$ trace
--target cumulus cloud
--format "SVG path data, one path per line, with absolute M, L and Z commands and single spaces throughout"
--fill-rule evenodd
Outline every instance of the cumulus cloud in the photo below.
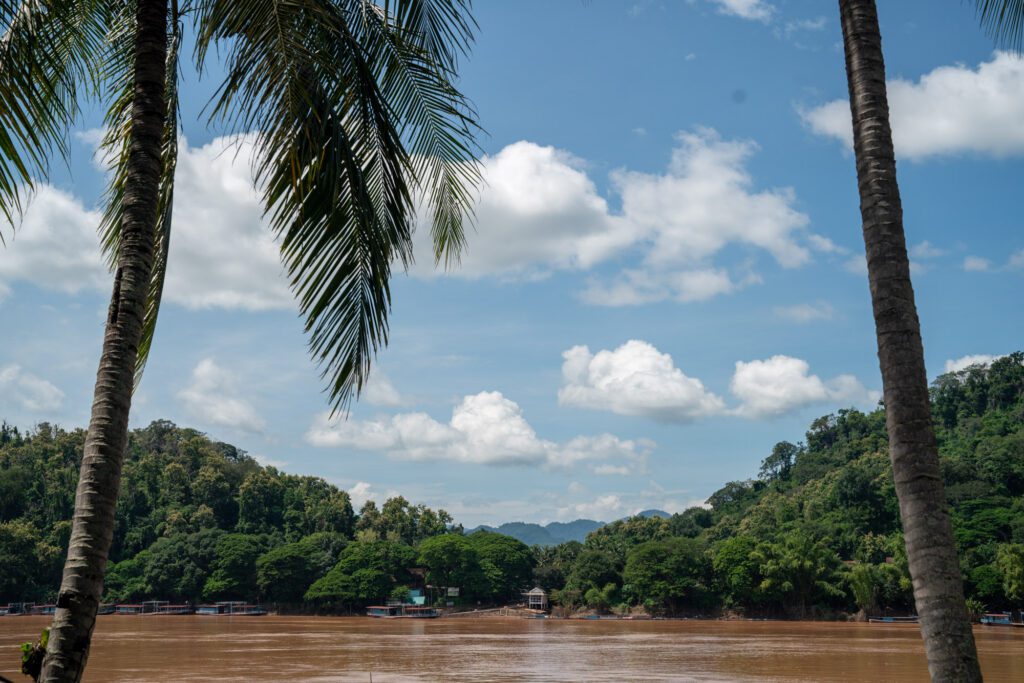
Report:
M 814 304 L 808 303 L 797 304 L 790 306 L 783 306 L 775 307 L 774 312 L 779 317 L 803 324 L 818 320 L 828 320 L 833 318 L 835 313 L 833 306 L 827 302 L 820 301 Z
M 999 158 L 1024 154 L 1024 59 L 1007 52 L 996 52 L 990 61 L 979 64 L 976 68 L 960 65 L 938 67 L 914 82 L 896 78 L 887 82 L 894 145 L 898 157 L 919 161 L 932 156 L 975 153 Z M 815 133 L 836 139 L 852 149 L 852 128 L 848 101 L 842 98 L 802 112 L 802 118 Z
M 687 376 L 674 365 L 672 357 L 644 341 L 630 340 L 613 351 L 603 350 L 593 355 L 587 346 L 576 346 L 563 353 L 563 387 L 557 392 L 560 404 L 609 411 L 623 415 L 635 415 L 648 417 L 662 421 L 685 422 L 723 412 L 725 405 L 721 398 L 708 391 L 700 380 Z
M 6 236 L 7 244 L 0 259 L 0 288 L 7 289 L 15 282 L 28 282 L 42 288 L 73 294 L 85 290 L 108 290 L 113 280 L 102 261 L 97 231 L 101 213 L 85 209 L 72 195 L 48 185 L 40 185 L 33 194 L 22 221 L 13 233 Z
M 762 0 L 709 0 L 718 7 L 719 13 L 754 21 L 768 22 L 771 18 L 775 11 L 775 7 L 769 3 Z
M 165 295 L 168 301 L 193 309 L 219 308 L 253 310 L 296 308 L 284 276 L 278 249 L 262 215 L 262 206 L 251 172 L 254 150 L 251 138 L 244 136 L 218 137 L 206 145 L 194 149 L 183 138 L 179 145 L 179 156 L 175 179 L 175 194 L 172 235 Z
M 729 389 L 738 402 L 734 407 L 706 388 L 701 380 L 687 376 L 675 366 L 672 357 L 644 341 L 632 340 L 612 351 L 604 350 L 594 354 L 585 346 L 576 346 L 563 353 L 563 384 L 558 395 L 560 404 L 607 411 L 626 416 L 641 416 L 661 421 L 683 423 L 718 415 L 733 415 L 757 419 L 782 415 L 812 404 L 820 403 L 873 404 L 880 396 L 878 392 L 868 391 L 853 375 L 841 375 L 827 381 L 810 373 L 809 363 L 801 359 L 780 355 L 768 359 L 736 362 Z
M 564 151 L 521 140 L 482 160 L 484 182 L 476 209 L 476 228 L 468 233 L 468 249 L 453 276 L 468 278 L 537 279 L 560 270 L 585 271 L 626 254 L 639 260 L 608 283 L 594 282 L 582 296 L 586 302 L 624 305 L 663 300 L 702 301 L 761 281 L 749 263 L 730 267 L 714 263 L 714 256 L 731 245 L 767 253 L 783 267 L 797 267 L 809 261 L 812 251 L 831 251 L 828 239 L 805 233 L 809 218 L 794 208 L 796 199 L 791 188 L 758 189 L 746 166 L 757 145 L 749 140 L 723 140 L 713 129 L 680 133 L 667 170 L 661 174 L 620 170 L 611 174 L 611 191 L 621 199 L 622 211 L 613 211 L 587 172 L 586 163 Z M 193 309 L 287 310 L 295 306 L 280 264 L 279 249 L 267 227 L 251 169 L 255 150 L 250 136 L 223 136 L 196 148 L 181 139 L 176 184 L 173 231 L 165 301 Z M 0 293 L 19 279 L 62 291 L 107 290 L 111 278 L 101 262 L 96 231 L 100 216 L 66 193 L 44 185 L 26 216 L 25 225 L 0 266 Z M 428 225 L 420 224 L 414 238 L 417 260 L 411 271 L 417 277 L 435 277 Z
M 585 346 L 576 346 L 563 353 L 563 384 L 558 394 L 560 404 L 612 412 L 621 415 L 647 417 L 658 421 L 684 423 L 711 416 L 732 415 L 757 419 L 779 416 L 809 405 L 820 403 L 871 405 L 881 396 L 878 392 L 868 390 L 852 375 L 841 375 L 826 381 L 811 373 L 809 364 L 802 359 L 779 355 L 763 360 L 737 361 L 729 390 L 738 402 L 731 408 L 723 399 L 707 389 L 701 380 L 686 376 L 674 363 L 672 357 L 644 341 L 632 340 L 612 351 L 604 350 L 594 354 Z
M 730 244 L 765 252 L 784 267 L 796 267 L 810 261 L 811 251 L 835 248 L 827 239 L 805 233 L 809 218 L 795 209 L 795 193 L 789 188 L 758 190 L 745 165 L 758 146 L 751 141 L 723 140 L 714 130 L 703 128 L 679 134 L 668 169 L 661 174 L 619 170 L 610 175 L 612 189 L 621 199 L 622 210 L 614 214 L 586 172 L 585 163 L 563 151 L 526 142 L 515 143 L 483 161 L 484 185 L 476 212 L 476 231 L 467 236 L 468 247 L 460 267 L 449 274 L 458 277 L 541 278 L 557 270 L 586 270 L 627 253 L 640 257 L 640 267 L 628 267 L 607 283 L 593 280 L 581 297 L 589 304 L 632 305 L 662 300 L 699 301 L 760 281 L 747 265 L 729 268 L 713 263 L 713 258 Z M 434 277 L 428 231 L 422 224 L 417 232 L 417 264 L 412 271 L 415 276 Z
M 1016 270 L 1020 269 L 1024 269 L 1024 248 L 1011 255 L 1008 261 L 1007 266 L 1008 268 Z
M 5 366 L 0 366 L 0 405 L 7 404 L 36 413 L 50 412 L 60 408 L 64 398 L 64 393 L 50 382 L 24 370 L 18 364 L 10 364 Z
M 243 432 L 258 433 L 263 431 L 265 423 L 251 403 L 242 398 L 237 379 L 232 373 L 220 367 L 211 359 L 207 358 L 200 361 L 192 371 L 190 383 L 176 395 L 191 416 L 208 424 L 225 427 Z
M 925 260 L 934 259 L 945 255 L 946 251 L 936 246 L 926 240 L 911 247 L 908 251 L 910 258 Z
M 746 168 L 746 162 L 758 147 L 750 140 L 723 140 L 713 129 L 703 128 L 680 134 L 666 174 L 651 174 L 620 170 L 611 176 L 622 197 L 624 215 L 652 236 L 652 247 L 645 260 L 653 266 L 669 266 L 697 262 L 713 255 L 731 243 L 749 245 L 766 250 L 784 267 L 800 266 L 809 260 L 808 248 L 799 243 L 796 233 L 808 224 L 808 217 L 794 209 L 795 195 L 791 188 L 753 191 L 753 180 Z
M 809 364 L 804 360 L 783 355 L 777 355 L 765 360 L 737 361 L 729 390 L 742 402 L 735 412 L 748 417 L 761 418 L 778 416 L 808 405 L 825 402 L 862 404 L 877 401 L 878 392 L 869 392 L 853 375 L 841 375 L 829 381 L 824 381 L 816 375 L 810 374 Z
M 519 405 L 497 392 L 482 392 L 464 398 L 454 409 L 449 423 L 442 423 L 421 412 L 399 414 L 367 420 L 348 420 L 325 413 L 318 414 L 306 435 L 307 442 L 317 447 L 342 447 L 365 451 L 381 451 L 396 459 L 424 461 L 449 461 L 493 465 L 529 465 L 553 468 L 569 468 L 581 463 L 593 465 L 616 463 L 633 471 L 642 469 L 653 443 L 647 440 L 623 440 L 609 434 L 576 437 L 562 444 L 540 438 L 526 420 Z
M 394 387 L 389 378 L 376 368 L 372 373 L 359 398 L 372 405 L 386 407 L 397 407 L 405 404 L 407 399 Z
M 584 162 L 564 151 L 526 141 L 509 144 L 497 154 L 482 158 L 483 187 L 475 212 L 476 230 L 467 233 L 468 248 L 453 275 L 470 279 L 490 275 L 526 278 L 542 277 L 557 269 L 585 269 L 607 259 L 633 243 L 639 237 L 634 226 L 622 217 L 613 215 L 584 169 Z M 432 250 L 428 225 L 421 224 L 416 232 L 417 262 L 412 271 L 414 275 L 428 277 L 434 274 Z
M 195 149 L 182 137 L 175 179 L 175 198 L 170 258 L 163 300 L 194 309 L 214 308 L 256 310 L 295 308 L 279 259 L 278 249 L 262 215 L 262 210 L 251 172 L 253 145 L 247 136 L 221 137 Z M 43 184 L 35 193 L 22 222 L 0 262 L 0 289 L 9 289 L 12 282 L 25 281 L 44 288 L 73 293 L 83 290 L 108 291 L 112 278 L 103 263 L 97 233 L 101 212 L 86 208 L 75 196 Z M 94 142 L 94 136 L 83 134 L 83 140 Z
M 959 358 L 946 360 L 944 372 L 948 373 L 953 372 L 958 372 L 974 365 L 981 365 L 986 366 L 1002 356 L 997 355 L 981 354 L 975 354 L 971 355 L 966 355 Z
M 990 270 L 992 265 L 990 259 L 982 257 L 968 255 L 963 262 L 963 269 L 968 272 L 980 272 Z

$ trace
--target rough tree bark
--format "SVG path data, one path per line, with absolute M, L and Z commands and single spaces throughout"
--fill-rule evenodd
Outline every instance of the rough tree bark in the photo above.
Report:
M 134 53 L 134 91 L 119 255 L 94 394 L 94 399 L 77 489 L 72 533 L 55 615 L 40 680 L 51 682 L 79 682 L 86 664 L 114 528 L 114 515 L 127 439 L 128 421 L 138 351 L 154 259 L 162 138 L 166 121 L 165 86 L 165 67 L 168 45 L 168 0 L 138 0 L 136 43 Z
M 889 447 L 914 592 L 932 681 L 982 681 L 971 626 L 965 607 L 960 569 L 944 490 L 932 421 L 920 328 L 911 281 L 889 117 L 880 31 L 875 0 L 839 0 L 844 41 L 864 239 L 883 386 Z

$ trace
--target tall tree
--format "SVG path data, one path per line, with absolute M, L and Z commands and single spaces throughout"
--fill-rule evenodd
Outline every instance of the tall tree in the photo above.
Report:
M 923 349 L 908 260 L 890 124 L 880 32 L 875 0 L 839 0 L 853 128 L 854 146 L 865 247 L 883 387 L 890 454 L 914 593 L 932 679 L 936 681 L 981 681 L 981 675 L 971 626 L 965 605 L 960 568 L 945 495 L 931 415 Z
M 195 0 L 179 7 L 179 0 L 0 0 L 0 209 L 14 222 L 27 192 L 54 151 L 62 153 L 82 95 L 97 93 L 109 105 L 103 147 L 112 169 L 101 231 L 114 279 L 78 488 L 71 541 L 41 679 L 49 681 L 80 681 L 86 662 L 112 536 L 132 395 L 152 343 L 167 264 L 177 145 L 178 50 L 187 9 L 196 37 L 196 63 L 201 73 L 210 54 L 225 55 L 226 77 L 212 105 L 212 118 L 251 136 L 257 149 L 255 171 L 272 229 L 280 239 L 282 258 L 306 322 L 310 349 L 328 383 L 332 406 L 341 410 L 363 388 L 374 353 L 387 342 L 391 266 L 411 263 L 416 196 L 421 193 L 430 207 L 435 260 L 453 262 L 464 244 L 462 227 L 478 176 L 474 155 L 475 114 L 453 83 L 458 59 L 472 42 L 471 0 L 392 0 L 381 5 L 371 0 Z

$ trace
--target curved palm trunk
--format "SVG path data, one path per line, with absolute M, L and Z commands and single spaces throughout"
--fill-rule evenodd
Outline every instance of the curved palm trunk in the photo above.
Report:
M 972 630 L 965 607 L 960 570 L 943 485 L 931 415 L 921 336 L 910 276 L 889 118 L 880 32 L 874 0 L 839 0 L 844 40 L 864 238 L 883 385 L 889 447 L 913 585 L 931 676 L 934 681 L 980 682 L 981 678 Z
M 73 528 L 54 619 L 40 681 L 80 681 L 86 662 L 114 528 L 114 514 L 127 439 L 128 421 L 138 351 L 154 259 L 162 139 L 166 116 L 164 90 L 168 37 L 168 0 L 138 0 L 137 13 L 138 30 L 134 58 L 134 94 L 120 251 L 95 389 L 91 417 L 77 491 Z

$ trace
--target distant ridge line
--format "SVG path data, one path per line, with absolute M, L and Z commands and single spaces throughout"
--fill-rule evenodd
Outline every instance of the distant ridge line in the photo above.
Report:
M 528 545 L 539 545 L 543 546 L 556 545 L 571 541 L 583 542 L 588 534 L 606 525 L 607 522 L 598 521 L 587 519 L 578 519 L 570 522 L 553 522 L 543 525 L 535 523 L 519 522 L 507 522 L 496 527 L 488 525 L 481 525 L 467 531 L 470 534 L 480 530 L 508 535 Z M 670 514 L 664 511 L 656 509 L 648 509 L 631 516 L 669 518 Z

